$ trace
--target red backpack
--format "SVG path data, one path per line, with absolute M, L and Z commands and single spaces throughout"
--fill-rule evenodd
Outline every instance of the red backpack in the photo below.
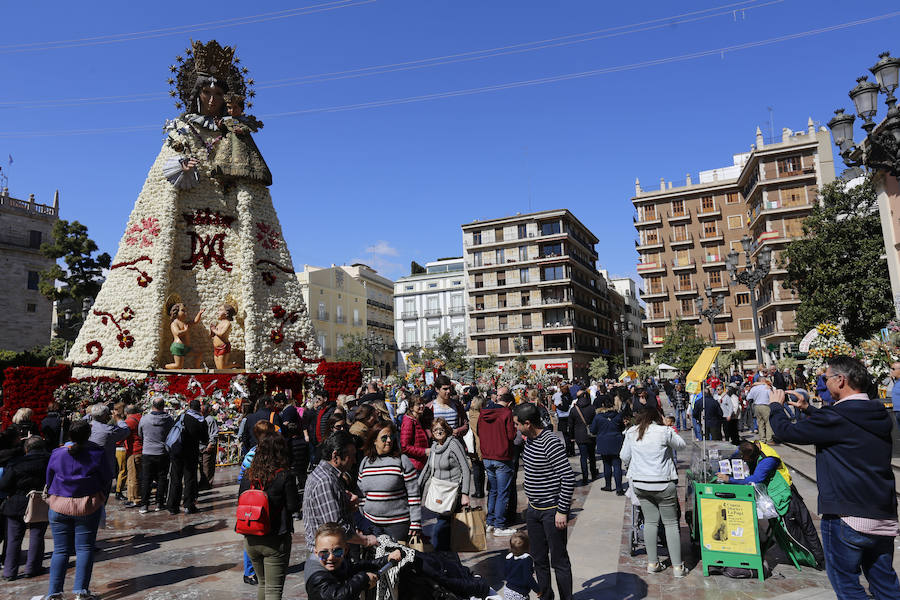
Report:
M 251 488 L 240 494 L 236 514 L 236 520 L 235 531 L 240 534 L 258 536 L 268 535 L 271 529 L 270 509 L 268 497 L 260 482 L 256 481 L 251 483 Z M 276 474 L 281 471 L 279 468 Z

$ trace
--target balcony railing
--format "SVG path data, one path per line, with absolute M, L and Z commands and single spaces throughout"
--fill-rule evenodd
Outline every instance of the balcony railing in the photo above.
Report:
M 451 306 L 448 311 L 450 315 L 454 315 L 465 314 L 465 307 L 463 306 Z
M 700 234 L 699 238 L 701 243 L 713 241 L 721 241 L 723 238 L 723 233 L 718 231 L 710 232 L 705 231 Z
M 692 235 L 688 234 L 682 234 L 680 235 L 676 235 L 670 236 L 669 240 L 670 244 L 674 246 L 676 245 L 691 244 L 694 240 Z
M 437 316 L 441 314 L 441 309 L 439 308 L 427 308 L 424 312 L 425 317 L 426 316 Z
M 319 311 L 317 314 L 317 319 L 321 321 L 328 321 L 330 317 L 329 313 L 326 311 Z
M 348 321 L 345 315 L 337 315 L 335 318 L 335 322 L 339 324 L 344 324 Z
M 362 321 L 361 319 L 357 319 L 352 322 L 352 324 L 353 326 L 358 327 L 362 326 Z
M 544 329 L 564 328 L 568 327 L 572 327 L 574 324 L 572 320 L 567 319 L 563 320 L 549 322 L 545 322 Z
M 667 221 L 671 222 L 681 220 L 689 220 L 691 217 L 691 213 L 690 209 L 685 209 L 680 211 L 674 211 L 670 212 L 667 216 Z
M 668 320 L 669 316 L 664 310 L 659 312 L 651 312 L 647 314 L 646 320 Z
M 696 264 L 693 258 L 689 258 L 683 259 L 673 259 L 672 264 L 673 270 L 689 268 L 693 268 Z
M 418 312 L 414 310 L 412 311 L 405 311 L 401 312 L 401 318 L 404 319 L 410 319 L 417 318 L 418 313 L 416 313 Z
M 721 214 L 721 210 L 716 204 L 711 207 L 700 207 L 697 212 L 698 218 L 717 216 Z
M 677 284 L 673 287 L 676 294 L 683 293 L 697 293 L 697 285 L 693 284 L 685 286 L 683 285 Z

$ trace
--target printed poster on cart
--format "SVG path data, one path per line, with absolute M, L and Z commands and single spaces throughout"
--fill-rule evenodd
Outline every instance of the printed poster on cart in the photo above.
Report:
M 757 551 L 755 524 L 756 517 L 753 503 L 740 500 L 700 497 L 700 512 L 702 527 L 702 538 L 701 543 L 706 550 L 717 552 L 725 552 L 756 555 Z

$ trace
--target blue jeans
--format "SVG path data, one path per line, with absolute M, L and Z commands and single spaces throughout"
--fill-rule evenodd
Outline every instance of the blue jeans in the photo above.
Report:
M 250 558 L 246 551 L 243 551 L 243 560 L 244 576 L 251 577 L 255 575 L 255 572 Z
M 498 528 L 504 528 L 506 524 L 506 512 L 513 479 L 513 471 L 510 461 L 504 461 L 485 459 L 483 461 L 487 477 L 489 488 L 487 502 L 486 524 Z
M 50 509 L 49 514 L 49 521 L 54 543 L 53 553 L 51 557 L 48 594 L 62 593 L 69 559 L 74 552 L 76 557 L 73 593 L 83 593 L 88 592 L 94 561 L 95 544 L 102 511 L 98 510 L 89 515 L 77 517 L 58 513 Z
M 693 429 L 695 440 L 702 440 L 701 424 L 700 421 L 695 420 L 693 423 Z
M 436 515 L 436 519 L 431 531 L 431 543 L 435 551 L 447 551 L 451 550 L 451 530 L 450 525 L 453 515 L 452 513 L 443 515 Z
M 838 517 L 826 516 L 821 521 L 821 531 L 828 578 L 837 596 L 843 600 L 864 600 L 868 597 L 859 580 L 859 573 L 861 569 L 869 584 L 869 590 L 876 600 L 900 599 L 900 583 L 893 567 L 894 537 L 870 535 L 857 532 Z
M 679 431 L 684 430 L 688 428 L 688 422 L 687 413 L 685 409 L 675 409 L 675 426 Z
M 603 469 L 603 473 L 606 488 L 611 488 L 612 479 L 615 478 L 616 491 L 623 491 L 622 474 L 622 463 L 619 455 L 602 455 Z

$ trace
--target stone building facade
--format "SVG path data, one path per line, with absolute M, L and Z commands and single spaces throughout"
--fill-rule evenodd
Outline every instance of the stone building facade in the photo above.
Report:
M 48 344 L 51 336 L 52 314 L 52 303 L 38 292 L 39 273 L 53 267 L 54 261 L 44 257 L 39 253 L 40 244 L 51 240 L 52 229 L 58 218 L 58 191 L 51 206 L 36 202 L 33 193 L 26 201 L 11 197 L 5 187 L 0 194 L 0 271 L 3 275 L 3 284 L 0 289 L 0 349 L 20 351 Z

